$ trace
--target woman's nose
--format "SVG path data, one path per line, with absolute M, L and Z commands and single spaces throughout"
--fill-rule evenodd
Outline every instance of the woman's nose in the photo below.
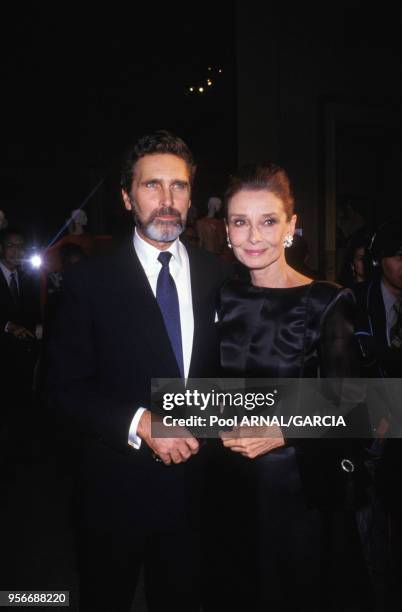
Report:
M 261 241 L 261 235 L 259 230 L 258 227 L 252 226 L 250 227 L 249 236 L 249 241 L 253 244 L 257 243 L 257 242 Z

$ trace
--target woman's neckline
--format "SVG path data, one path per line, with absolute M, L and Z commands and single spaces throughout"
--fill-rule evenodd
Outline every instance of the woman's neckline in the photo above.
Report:
M 290 287 L 270 287 L 254 285 L 250 282 L 250 286 L 256 289 L 265 290 L 280 291 L 284 291 L 295 290 L 304 289 L 313 285 L 315 281 L 313 280 L 312 282 L 294 286 Z

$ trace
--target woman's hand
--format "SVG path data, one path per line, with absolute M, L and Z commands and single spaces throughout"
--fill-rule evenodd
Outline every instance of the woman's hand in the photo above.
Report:
M 285 445 L 285 441 L 280 428 L 276 426 L 264 427 L 252 427 L 242 426 L 233 428 L 231 432 L 222 432 L 220 436 L 225 447 L 230 449 L 234 452 L 237 452 L 250 459 L 253 459 L 268 452 Z

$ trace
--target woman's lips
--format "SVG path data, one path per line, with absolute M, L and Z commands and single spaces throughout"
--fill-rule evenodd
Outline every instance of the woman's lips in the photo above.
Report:
M 245 251 L 244 252 L 249 256 L 255 257 L 261 255 L 266 252 L 266 249 L 255 249 L 251 250 L 245 249 Z

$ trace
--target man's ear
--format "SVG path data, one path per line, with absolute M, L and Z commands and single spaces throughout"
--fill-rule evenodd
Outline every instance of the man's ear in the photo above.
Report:
M 132 202 L 129 195 L 127 193 L 123 188 L 121 191 L 122 197 L 126 210 L 131 211 L 133 208 Z

